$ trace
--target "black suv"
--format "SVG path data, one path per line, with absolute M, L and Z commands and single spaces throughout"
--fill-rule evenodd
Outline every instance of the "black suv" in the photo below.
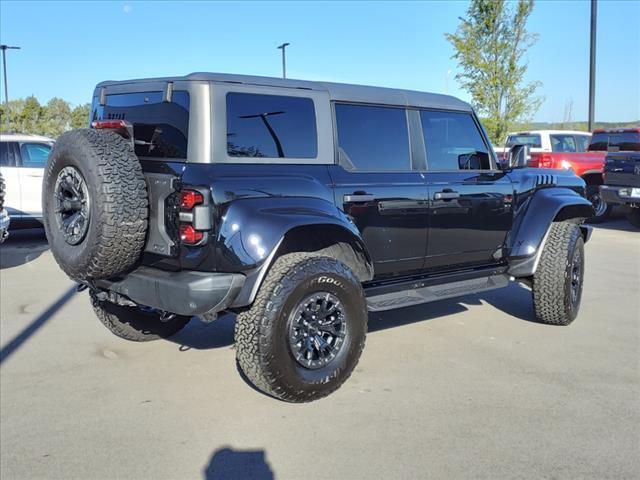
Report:
M 68 132 L 58 139 L 47 166 L 43 188 L 44 220 L 52 251 L 62 270 L 88 290 L 97 316 L 113 333 L 128 340 L 143 341 L 173 335 L 195 316 L 209 323 L 222 311 L 236 312 L 236 360 L 247 378 L 260 390 L 286 401 L 301 402 L 322 398 L 338 388 L 351 375 L 364 347 L 368 312 L 392 309 L 503 287 L 512 279 L 531 287 L 536 317 L 543 323 L 565 325 L 574 320 L 579 309 L 584 269 L 584 245 L 591 231 L 581 222 L 593 214 L 583 180 L 568 172 L 514 167 L 525 155 L 513 154 L 511 167 L 500 170 L 483 128 L 470 105 L 450 96 L 371 87 L 221 74 L 198 73 L 182 77 L 100 83 L 95 89 L 90 128 Z

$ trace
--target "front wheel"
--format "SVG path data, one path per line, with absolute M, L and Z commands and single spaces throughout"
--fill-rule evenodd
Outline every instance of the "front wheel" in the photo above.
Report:
M 326 256 L 314 257 L 304 253 L 293 253 L 278 258 L 270 270 L 251 308 L 237 315 L 235 332 L 237 364 L 250 382 L 261 391 L 282 400 L 292 402 L 308 402 L 327 396 L 343 384 L 355 368 L 364 346 L 367 326 L 367 308 L 361 285 L 351 270 L 338 260 Z
M 586 192 L 587 199 L 591 202 L 594 210 L 594 215 L 588 219 L 588 223 L 601 223 L 608 218 L 613 208 L 614 207 L 603 200 L 598 185 L 587 185 Z
M 533 301 L 536 318 L 543 323 L 557 325 L 568 325 L 576 318 L 580 305 L 583 286 L 584 270 L 584 243 L 579 226 L 573 223 L 565 222 L 553 222 L 540 258 L 539 264 L 533 277 L 532 287 Z

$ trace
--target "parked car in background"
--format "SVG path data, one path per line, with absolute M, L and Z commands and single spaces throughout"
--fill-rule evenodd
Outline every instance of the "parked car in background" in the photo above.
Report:
M 499 161 L 503 161 L 510 148 L 515 145 L 525 145 L 529 146 L 531 152 L 586 152 L 590 143 L 591 137 L 591 133 L 582 131 L 558 130 L 534 130 L 530 131 L 513 132 L 508 134 L 503 147 L 493 147 Z
M 5 184 L 5 192 L 4 205 L 11 218 L 13 226 L 26 225 L 34 221 L 40 221 L 42 217 L 41 193 L 43 173 L 49 154 L 54 143 L 53 139 L 47 137 L 9 133 L 0 135 L 0 168 Z
M 7 211 L 4 207 L 5 188 L 5 184 L 4 179 L 1 172 L 0 175 L 0 244 L 4 242 L 8 235 L 8 230 L 10 222 L 10 217 Z
M 604 221 L 610 213 L 613 206 L 602 199 L 600 192 L 600 187 L 603 183 L 603 172 L 605 159 L 607 152 L 630 151 L 640 151 L 640 128 L 595 130 L 586 152 L 568 152 L 564 151 L 542 152 L 532 152 L 528 166 L 532 167 L 571 170 L 584 179 L 587 185 L 587 196 L 594 206 L 594 217 L 589 221 L 596 223 Z
M 600 186 L 601 196 L 604 201 L 611 204 L 624 204 L 630 207 L 628 218 L 631 224 L 640 229 L 640 152 L 636 151 L 626 151 L 624 152 L 609 153 L 606 158 L 604 169 L 604 185 Z

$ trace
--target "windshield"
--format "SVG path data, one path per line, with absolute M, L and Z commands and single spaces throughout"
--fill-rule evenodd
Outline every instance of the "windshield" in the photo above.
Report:
M 527 145 L 533 148 L 541 148 L 541 138 L 539 134 L 515 134 L 508 136 L 505 146 L 509 148 L 515 145 Z
M 589 151 L 640 151 L 640 132 L 601 132 L 593 134 L 591 143 L 589 147 Z

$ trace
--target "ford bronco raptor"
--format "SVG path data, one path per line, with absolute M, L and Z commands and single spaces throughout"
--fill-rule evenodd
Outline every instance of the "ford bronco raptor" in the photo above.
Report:
M 584 245 L 591 231 L 582 221 L 594 214 L 582 180 L 569 172 L 525 168 L 526 147 L 512 149 L 510 165 L 499 170 L 489 140 L 471 106 L 451 96 L 363 86 L 197 72 L 184 77 L 102 82 L 95 89 L 89 128 L 71 131 L 60 136 L 47 164 L 43 188 L 44 221 L 53 256 L 69 277 L 88 289 L 97 318 L 116 335 L 134 342 L 174 335 L 194 317 L 209 323 L 221 312 L 235 312 L 236 362 L 249 381 L 268 395 L 291 402 L 312 401 L 334 392 L 351 375 L 364 347 L 369 312 L 394 309 L 503 287 L 516 280 L 531 288 L 535 317 L 542 323 L 567 326 L 578 315 L 584 276 Z

